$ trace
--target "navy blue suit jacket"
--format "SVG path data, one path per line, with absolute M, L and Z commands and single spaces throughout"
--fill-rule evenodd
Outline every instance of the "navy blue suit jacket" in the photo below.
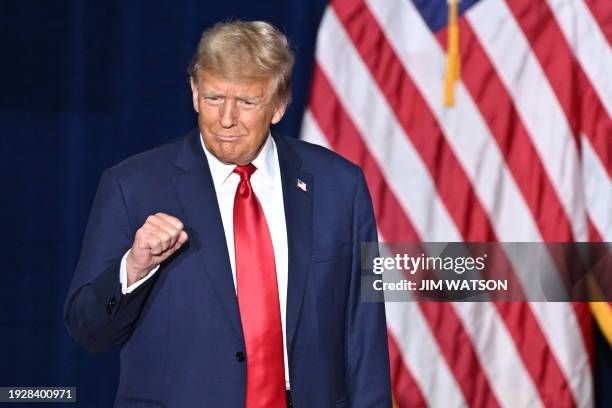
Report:
M 246 364 L 239 354 L 245 350 L 238 308 L 223 227 L 210 170 L 200 144 L 198 130 L 183 138 L 132 157 L 104 172 L 93 206 L 80 258 L 65 306 L 65 322 L 73 338 L 88 351 L 100 351 L 120 346 L 121 372 L 115 407 L 244 407 Z M 360 169 L 329 150 L 302 141 L 275 136 L 280 165 L 288 240 L 287 340 L 292 394 L 295 407 L 391 407 L 388 356 L 384 304 L 360 302 L 360 242 L 378 240 L 370 196 Z M 131 294 L 122 295 L 119 281 L 119 267 L 122 256 L 131 247 L 135 233 L 150 215 L 159 212 L 173 215 L 183 222 L 189 237 L 188 244 L 166 261 L 154 276 Z M 307 192 L 297 187 L 298 178 L 307 184 Z

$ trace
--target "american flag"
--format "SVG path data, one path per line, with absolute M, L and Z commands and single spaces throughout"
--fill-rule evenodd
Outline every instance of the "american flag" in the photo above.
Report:
M 332 0 L 320 24 L 310 100 L 304 118 L 301 138 L 329 147 L 362 167 L 372 195 L 381 241 L 395 242 L 436 241 L 516 242 L 612 241 L 612 0 L 462 0 L 454 10 L 443 0 Z M 584 303 L 440 303 L 392 302 L 386 304 L 394 400 L 398 407 L 593 407 L 593 349 L 589 305 Z M 525 289 L 530 284 L 528 275 L 517 277 Z M 610 304 L 603 303 L 611 327 Z M 457 71 L 456 82 L 446 70 Z

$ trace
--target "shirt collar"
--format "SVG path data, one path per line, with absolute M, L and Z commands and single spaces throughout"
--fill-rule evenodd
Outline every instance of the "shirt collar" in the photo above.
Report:
M 275 168 L 276 148 L 274 140 L 269 133 L 261 150 L 252 163 L 258 169 L 251 177 L 260 177 L 267 183 L 275 183 Z M 214 185 L 216 189 L 220 188 L 228 179 L 237 165 L 231 164 L 225 164 L 215 157 L 206 147 L 203 141 L 202 135 L 200 132 L 200 139 L 201 145 L 207 159 L 213 180 Z

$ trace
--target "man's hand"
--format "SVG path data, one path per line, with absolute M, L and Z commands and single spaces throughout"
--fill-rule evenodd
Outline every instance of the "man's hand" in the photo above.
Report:
M 172 216 L 162 213 L 149 216 L 144 224 L 136 233 L 133 245 L 126 258 L 127 276 L 127 285 L 129 286 L 148 275 L 149 272 L 178 250 L 188 239 L 187 233 L 183 230 L 184 226 L 180 220 Z

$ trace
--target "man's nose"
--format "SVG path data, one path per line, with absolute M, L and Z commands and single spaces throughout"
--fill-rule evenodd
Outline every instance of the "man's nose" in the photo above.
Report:
M 227 100 L 221 104 L 220 109 L 220 123 L 222 127 L 227 128 L 233 127 L 237 122 L 238 110 L 235 101 Z

